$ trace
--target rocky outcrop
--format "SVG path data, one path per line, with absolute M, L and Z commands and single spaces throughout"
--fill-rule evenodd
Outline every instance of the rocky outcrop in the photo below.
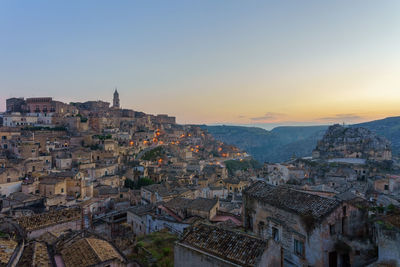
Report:
M 390 142 L 386 139 L 364 128 L 360 127 L 354 128 L 346 127 L 336 124 L 329 127 L 322 139 L 318 143 L 313 152 L 313 158 L 320 158 L 324 159 L 337 158 L 359 158 L 378 161 L 387 160 L 391 160 L 392 155 Z

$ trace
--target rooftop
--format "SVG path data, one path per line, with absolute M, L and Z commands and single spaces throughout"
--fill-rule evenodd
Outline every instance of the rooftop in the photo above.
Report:
M 64 179 L 60 177 L 61 178 L 57 177 L 41 177 L 40 180 L 40 184 L 53 185 L 60 183 L 64 183 L 65 181 Z
M 148 205 L 141 205 L 133 207 L 128 209 L 128 211 L 139 216 L 141 216 L 153 210 L 154 209 L 154 205 L 150 204 L 146 204 Z
M 76 241 L 65 246 L 61 250 L 61 255 L 66 267 L 85 266 L 92 266 L 104 262 L 115 259 L 123 262 L 124 260 L 122 256 L 118 252 L 110 243 L 104 240 L 96 238 L 90 237 L 85 238 L 81 238 Z
M 34 215 L 17 218 L 17 223 L 27 231 L 31 231 L 46 227 L 57 224 L 80 219 L 81 215 L 81 210 L 78 208 L 66 208 L 68 209 L 57 210 L 39 214 L 34 214 Z
M 25 247 L 20 259 L 19 258 L 18 266 L 39 266 L 48 267 L 52 266 L 50 256 L 48 251 L 47 246 L 45 243 L 41 242 L 33 241 L 35 242 L 28 243 Z
M 262 255 L 267 245 L 267 242 L 255 237 L 242 233 L 221 228 L 204 224 L 201 224 L 190 229 L 181 239 L 178 244 L 183 244 L 208 253 L 243 266 L 254 266 L 257 262 L 258 258 Z
M 357 164 L 364 165 L 366 163 L 366 159 L 358 158 L 334 158 L 327 161 L 330 163 L 342 163 L 353 164 Z
M 34 201 L 42 198 L 37 196 L 36 196 L 32 194 L 29 194 L 21 192 L 15 192 L 11 194 L 10 194 L 8 198 L 10 200 L 16 201 L 19 202 L 23 202 Z
M 337 200 L 303 192 L 283 186 L 272 186 L 262 181 L 258 181 L 244 191 L 245 195 L 252 197 L 275 207 L 294 213 L 301 215 L 306 215 L 311 214 L 316 219 L 320 219 L 327 215 L 341 203 Z
M 199 198 L 195 199 L 189 199 L 178 197 L 177 197 L 164 204 L 164 206 L 170 209 L 176 210 L 177 209 L 193 209 L 197 210 L 208 211 L 210 210 L 217 204 L 218 200 L 216 199 Z
M 15 240 L 7 238 L 0 238 L 0 265 L 2 266 L 4 265 L 5 267 L 8 263 L 16 248 L 18 244 Z

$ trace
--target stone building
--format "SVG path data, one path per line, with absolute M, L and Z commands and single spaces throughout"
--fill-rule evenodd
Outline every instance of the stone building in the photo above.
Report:
M 392 215 L 386 216 L 380 220 L 375 223 L 375 231 L 376 241 L 378 248 L 378 259 L 376 263 L 370 266 L 372 267 L 383 266 L 400 266 L 400 215 L 396 214 L 397 215 Z
M 55 210 L 49 212 L 20 217 L 16 219 L 17 223 L 23 228 L 28 238 L 36 238 L 47 232 L 60 232 L 68 230 L 80 230 L 82 225 L 81 209 L 76 207 L 74 208 L 70 208 Z
M 366 214 L 354 205 L 334 199 L 298 191 L 284 186 L 275 186 L 259 181 L 245 190 L 243 201 L 243 222 L 246 228 L 255 233 L 263 239 L 273 239 L 281 244 L 284 252 L 285 266 L 302 266 L 306 265 L 317 266 L 350 266 L 349 264 L 359 263 L 361 251 L 356 252 L 359 248 L 347 249 L 354 244 L 350 240 L 364 237 L 367 230 L 365 224 Z
M 147 233 L 146 230 L 147 229 L 146 224 L 146 215 L 151 212 L 155 210 L 155 206 L 152 204 L 148 204 L 146 205 L 142 205 L 133 207 L 127 210 L 127 222 L 132 228 L 132 232 L 133 230 L 134 234 L 139 236 Z
M 12 193 L 20 191 L 22 182 L 20 179 L 22 176 L 22 171 L 19 169 L 11 167 L 7 168 L 0 168 L 0 196 L 8 196 Z
M 120 108 L 120 105 L 119 94 L 116 88 L 115 91 L 113 95 L 113 106 L 111 107 L 118 109 Z
M 0 147 L 4 149 L 7 149 L 11 147 L 10 145 L 12 141 L 20 138 L 21 136 L 21 132 L 17 129 L 9 127 L 0 127 Z
M 249 182 L 248 180 L 242 180 L 235 178 L 229 178 L 231 179 L 227 179 L 223 180 L 223 183 L 229 194 L 230 193 L 241 194 L 244 189 L 248 186 Z M 219 185 L 217 182 L 215 185 Z
M 146 186 L 141 187 L 142 203 L 146 204 L 150 203 L 155 204 L 161 201 L 167 202 L 177 197 L 189 198 L 193 198 L 193 193 L 190 189 L 183 187 L 173 187 L 166 183 L 159 184 L 154 184 Z
M 18 112 L 22 113 L 27 111 L 27 108 L 26 103 L 23 97 L 19 97 L 21 98 L 12 98 L 6 99 L 6 111 L 7 113 Z
M 50 197 L 56 195 L 66 195 L 66 182 L 64 179 L 60 179 L 56 177 L 44 177 L 40 179 L 39 186 L 39 191 L 40 195 L 47 197 Z
M 88 189 L 83 172 L 77 172 L 65 171 L 67 172 L 51 173 L 45 176 L 40 177 L 39 182 L 39 191 L 42 196 L 51 197 L 49 196 L 60 195 L 68 196 L 76 198 L 84 198 L 91 195 L 90 190 L 90 185 Z
M 26 114 L 22 114 L 19 112 L 15 112 L 3 115 L 3 125 L 6 127 L 18 127 L 33 126 L 38 123 L 38 117 L 33 115 Z
M 27 109 L 29 113 L 41 114 L 45 114 L 54 113 L 60 115 L 74 114 L 78 114 L 78 109 L 74 106 L 60 102 L 61 101 L 55 101 L 50 97 L 37 97 L 33 98 L 28 98 L 24 101 L 26 101 Z
M 178 197 L 173 199 L 162 205 L 165 208 L 173 212 L 182 219 L 192 216 L 196 216 L 210 220 L 215 217 L 219 208 L 219 200 L 217 199 L 198 198 L 194 199 L 189 199 Z

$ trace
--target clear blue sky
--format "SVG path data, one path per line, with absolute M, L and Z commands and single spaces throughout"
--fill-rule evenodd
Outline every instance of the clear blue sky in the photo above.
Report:
M 53 96 L 56 100 L 68 101 L 103 100 L 110 101 L 115 85 L 119 89 L 122 106 L 150 113 L 167 113 L 177 116 L 179 123 L 230 123 L 243 124 L 272 123 L 276 124 L 327 123 L 342 121 L 352 122 L 400 114 L 400 1 L 234 1 L 203 0 L 199 1 L 132 1 L 72 1 L 13 1 L 0 1 L 0 110 L 4 108 L 4 98 L 19 96 Z

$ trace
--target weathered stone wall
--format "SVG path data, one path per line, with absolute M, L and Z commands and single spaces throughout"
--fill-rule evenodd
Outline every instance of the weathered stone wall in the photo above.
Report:
M 134 233 L 139 236 L 142 235 L 146 234 L 146 223 L 145 225 L 146 220 L 145 216 L 142 217 L 135 214 L 129 211 L 127 213 L 127 223 L 131 225 Z
M 400 266 L 400 233 L 394 229 L 385 229 L 385 227 L 377 225 L 376 230 L 377 235 L 378 251 L 378 263 L 392 263 L 396 267 Z
M 176 233 L 183 234 L 185 228 L 189 227 L 190 225 L 191 224 L 172 222 L 173 221 L 168 221 L 164 219 L 159 219 L 154 217 L 150 215 L 146 215 L 146 233 L 148 234 L 154 232 L 159 231 L 163 229 L 167 229 L 173 233 L 178 234 Z
M 4 195 L 8 197 L 11 193 L 17 192 L 21 191 L 21 186 L 22 182 L 20 181 L 16 181 L 18 182 L 13 182 L 0 184 L 0 195 Z
M 314 221 L 286 211 L 255 200 L 250 200 L 245 196 L 244 221 L 247 229 L 249 221 L 246 217 L 250 216 L 252 223 L 251 230 L 264 239 L 276 238 L 282 246 L 284 250 L 284 257 L 286 261 L 295 265 L 299 265 L 308 264 L 314 266 L 327 266 L 329 263 L 329 252 L 335 251 L 335 244 L 342 236 L 356 236 L 361 235 L 360 231 L 364 231 L 362 217 L 363 215 L 357 208 L 350 205 L 343 204 L 338 207 L 328 216 L 321 222 Z M 294 239 L 304 242 L 304 256 L 294 254 Z M 273 235 L 273 228 L 278 229 L 278 237 Z M 334 230 L 331 234 L 331 225 Z M 343 216 L 346 219 L 342 220 Z
M 31 239 L 37 238 L 43 234 L 47 232 L 60 232 L 68 230 L 73 230 L 71 231 L 80 230 L 81 228 L 81 220 L 79 219 L 80 220 L 71 221 L 54 225 L 36 230 L 30 231 L 32 232 L 27 233 L 28 238 Z

